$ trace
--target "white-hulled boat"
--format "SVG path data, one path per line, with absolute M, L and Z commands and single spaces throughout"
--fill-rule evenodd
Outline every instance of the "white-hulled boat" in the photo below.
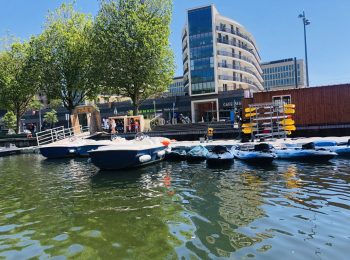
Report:
M 20 149 L 18 148 L 13 144 L 10 144 L 4 147 L 0 147 L 0 157 L 12 155 L 18 154 L 20 153 Z
M 214 146 L 209 152 L 206 157 L 207 163 L 210 164 L 214 165 L 215 164 L 219 165 L 222 164 L 232 163 L 234 159 L 234 156 L 229 149 L 225 146 L 217 145 L 219 146 Z
M 326 149 L 336 153 L 340 156 L 350 156 L 350 138 L 347 143 L 338 144 L 337 142 L 333 141 L 316 141 L 314 142 L 316 147 Z
M 193 148 L 187 153 L 186 157 L 187 161 L 192 162 L 198 161 L 202 161 L 206 160 L 207 156 L 209 152 L 209 150 L 205 147 L 201 145 L 200 145 Z
M 41 154 L 45 157 L 49 159 L 54 159 L 72 157 L 88 157 L 89 155 L 88 151 L 96 149 L 100 147 L 114 144 L 119 143 L 126 142 L 126 140 L 121 138 L 116 140 L 103 140 L 97 141 L 95 140 L 82 138 L 73 136 L 73 137 L 68 138 L 51 143 L 46 145 L 40 146 L 39 150 Z
M 272 162 L 276 157 L 277 159 L 277 155 L 271 151 L 270 145 L 266 144 L 267 143 L 261 143 L 263 144 L 250 145 L 252 144 L 244 145 L 237 145 L 232 147 L 231 150 L 235 158 L 244 161 L 248 163 L 259 164 L 268 164 Z
M 155 138 L 143 137 L 141 138 L 137 138 L 134 140 L 114 145 L 103 146 L 88 152 L 91 158 L 91 162 L 96 166 L 102 170 L 117 170 L 121 169 L 134 168 L 157 162 L 165 158 L 165 151 L 169 143 L 166 138 Z
M 290 160 L 298 161 L 311 162 L 325 162 L 337 156 L 337 153 L 333 152 L 332 151 L 320 148 L 315 148 L 315 147 L 314 143 L 310 143 L 302 145 L 302 147 L 285 147 L 275 148 L 274 147 L 273 152 L 277 154 L 277 158 L 279 159 Z

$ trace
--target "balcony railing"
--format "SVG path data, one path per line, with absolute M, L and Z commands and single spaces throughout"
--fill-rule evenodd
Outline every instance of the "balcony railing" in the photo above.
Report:
M 184 35 L 182 37 L 182 41 L 184 41 L 184 39 L 185 39 L 187 35 L 187 31 L 185 31 Z
M 184 58 L 183 56 L 183 63 L 185 63 L 188 59 L 188 55 L 186 54 Z
M 244 79 L 239 77 L 235 77 L 226 75 L 219 75 L 219 80 L 235 81 L 238 82 L 246 83 L 254 86 L 258 88 L 259 89 L 263 88 L 261 87 L 263 86 L 260 86 L 254 82 L 248 79 Z
M 188 79 L 184 82 L 184 86 L 186 89 L 186 87 L 189 83 L 189 79 Z
M 186 50 L 188 46 L 187 41 L 186 43 L 182 50 L 184 52 Z
M 251 49 L 246 46 L 241 44 L 241 45 L 238 44 L 231 40 L 225 40 L 221 38 L 217 38 L 217 42 L 230 45 L 233 46 L 238 47 L 247 51 L 251 53 L 255 56 L 256 56 L 256 55 L 253 50 L 254 49 Z M 259 58 L 257 57 L 256 57 L 257 59 Z
M 222 68 L 226 68 L 242 71 L 247 72 L 253 75 L 259 80 L 259 76 L 254 72 L 248 68 L 244 67 L 236 66 L 231 64 L 223 63 L 218 63 L 218 67 Z
M 222 56 L 231 57 L 243 60 L 248 62 L 255 66 L 256 70 L 260 72 L 261 70 L 259 66 L 251 59 L 246 56 L 242 55 L 235 54 L 230 52 L 224 51 L 219 51 L 221 50 L 217 51 L 217 54 Z
M 245 39 L 251 43 L 257 51 L 257 48 L 254 42 L 254 41 L 251 40 L 250 37 L 247 36 L 241 33 L 234 30 L 228 29 L 230 28 L 225 28 L 218 26 L 216 26 L 217 31 L 227 32 L 231 34 L 233 34 Z M 259 57 L 260 57 L 259 53 L 257 52 Z
M 189 68 L 187 68 L 189 67 L 185 68 L 183 73 L 184 75 L 188 73 L 186 72 L 189 72 Z

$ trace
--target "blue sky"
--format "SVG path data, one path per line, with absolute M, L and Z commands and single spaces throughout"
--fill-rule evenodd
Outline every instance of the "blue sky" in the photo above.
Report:
M 237 21 L 247 28 L 256 38 L 263 61 L 267 61 L 292 57 L 304 58 L 303 32 L 302 23 L 296 16 L 304 10 L 311 24 L 308 28 L 309 71 L 310 85 L 324 85 L 336 83 L 345 83 L 350 82 L 350 35 L 349 31 L 350 25 L 349 13 L 350 5 L 350 0 L 261 0 L 241 1 L 227 0 L 174 0 L 174 12 L 172 26 L 171 44 L 175 54 L 177 67 L 176 75 L 182 75 L 181 48 L 181 31 L 185 21 L 186 9 L 194 7 L 214 3 L 221 14 Z M 48 10 L 55 10 L 65 0 L 0 0 L 0 38 L 8 32 L 22 39 L 27 39 L 31 36 L 41 32 Z M 76 0 L 76 7 L 80 11 L 96 15 L 98 8 L 98 0 Z

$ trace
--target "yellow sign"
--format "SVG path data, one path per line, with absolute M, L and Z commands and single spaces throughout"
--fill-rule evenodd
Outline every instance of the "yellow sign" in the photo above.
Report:
M 96 110 L 94 107 L 88 106 L 83 106 L 81 107 L 77 107 L 75 111 L 73 112 L 77 114 L 82 114 L 91 113 Z

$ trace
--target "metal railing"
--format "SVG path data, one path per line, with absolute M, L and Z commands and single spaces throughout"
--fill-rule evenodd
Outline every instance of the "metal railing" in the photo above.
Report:
M 223 68 L 227 68 L 235 70 L 243 71 L 249 73 L 253 75 L 259 80 L 259 76 L 254 72 L 248 68 L 239 66 L 231 65 L 233 64 L 218 63 L 218 67 Z
M 217 42 L 220 43 L 221 43 L 237 47 L 247 51 L 254 55 L 257 60 L 259 60 L 260 56 L 259 59 L 256 54 L 253 50 L 254 49 L 249 48 L 246 46 L 241 44 L 237 44 L 235 41 L 229 40 L 222 38 L 217 38 Z
M 89 128 L 80 126 L 79 129 L 75 129 L 74 127 L 70 128 L 66 128 L 62 126 L 58 127 L 39 132 L 36 133 L 37 145 L 40 146 L 48 144 L 65 139 L 70 137 L 75 136 L 75 132 L 77 132 L 84 133 L 89 131 Z M 78 130 L 79 131 L 74 131 L 74 130 Z
M 259 66 L 251 59 L 246 56 L 242 55 L 240 55 L 226 51 L 218 50 L 217 53 L 219 55 L 228 57 L 232 57 L 238 59 L 243 60 L 247 62 L 252 64 L 257 70 L 259 73 L 261 70 L 260 66 Z
M 261 90 L 262 86 L 257 86 L 259 85 L 254 82 L 250 80 L 241 78 L 240 77 L 236 77 L 225 75 L 219 75 L 219 80 L 235 81 L 245 83 L 247 83 L 256 87 Z
M 251 43 L 254 47 L 260 59 L 260 55 L 254 42 L 254 41 L 251 40 L 250 37 L 247 36 L 241 33 L 234 30 L 228 29 L 229 28 L 225 28 L 218 26 L 216 26 L 217 31 L 227 32 L 228 33 L 236 35 L 246 40 Z

